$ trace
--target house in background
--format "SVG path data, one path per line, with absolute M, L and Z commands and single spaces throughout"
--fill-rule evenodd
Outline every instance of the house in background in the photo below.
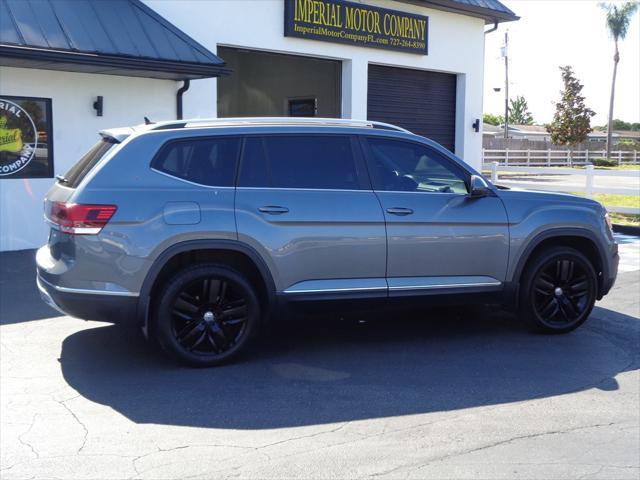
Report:
M 509 133 L 508 148 L 519 149 L 543 149 L 560 147 L 552 145 L 551 136 L 544 125 L 510 125 L 508 128 Z M 488 149 L 502 149 L 506 147 L 504 136 L 504 126 L 496 126 L 484 124 L 483 137 L 483 148 Z M 588 134 L 587 141 L 587 145 L 583 144 L 578 146 L 578 148 L 603 149 L 606 142 L 607 135 L 606 131 L 594 131 Z M 640 139 L 640 132 L 613 132 L 613 145 L 616 146 L 621 139 L 627 138 L 625 134 L 636 134 L 635 140 Z

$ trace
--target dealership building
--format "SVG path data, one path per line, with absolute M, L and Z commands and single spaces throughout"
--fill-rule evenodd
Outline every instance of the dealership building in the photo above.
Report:
M 500 22 L 518 20 L 514 13 L 496 0 L 363 0 L 358 2 L 338 0 L 81 0 L 70 2 L 55 0 L 25 0 L 18 2 L 0 1 L 0 250 L 32 249 L 46 242 L 47 230 L 42 220 L 42 198 L 57 175 L 64 174 L 98 139 L 98 131 L 105 128 L 178 118 L 248 116 L 309 116 L 366 119 L 394 123 L 438 142 L 477 168 L 481 161 L 482 137 L 484 36 Z

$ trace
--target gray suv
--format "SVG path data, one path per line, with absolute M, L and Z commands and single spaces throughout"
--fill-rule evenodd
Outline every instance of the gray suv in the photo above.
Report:
M 535 330 L 551 333 L 569 332 L 587 320 L 595 302 L 610 290 L 617 274 L 618 256 L 606 210 L 597 202 L 568 195 L 512 190 L 494 185 L 440 145 L 395 126 L 375 122 L 326 119 L 260 119 L 175 121 L 102 131 L 100 141 L 64 176 L 60 176 L 45 197 L 45 219 L 51 226 L 48 243 L 37 252 L 37 283 L 45 301 L 64 313 L 81 318 L 112 322 L 135 322 L 168 354 L 191 365 L 208 366 L 225 362 L 245 349 L 257 332 L 285 308 L 332 303 L 335 307 L 407 304 L 412 300 L 499 304 L 516 311 Z

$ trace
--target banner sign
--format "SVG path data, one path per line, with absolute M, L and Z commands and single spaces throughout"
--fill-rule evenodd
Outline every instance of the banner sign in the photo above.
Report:
M 366 47 L 380 48 L 402 51 L 424 55 L 428 55 L 428 17 L 409 13 L 340 0 L 285 0 L 285 15 L 284 30 L 286 36 L 343 43 Z
M 53 152 L 52 143 L 53 139 L 51 113 L 51 99 L 27 97 L 0 96 L 0 179 L 11 178 L 51 178 L 53 174 Z

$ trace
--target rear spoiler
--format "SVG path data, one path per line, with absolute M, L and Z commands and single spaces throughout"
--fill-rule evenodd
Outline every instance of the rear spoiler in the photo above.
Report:
M 102 130 L 99 133 L 103 139 L 110 141 L 114 143 L 120 143 L 134 133 L 134 130 L 130 127 L 124 127 L 122 128 L 118 128 Z

